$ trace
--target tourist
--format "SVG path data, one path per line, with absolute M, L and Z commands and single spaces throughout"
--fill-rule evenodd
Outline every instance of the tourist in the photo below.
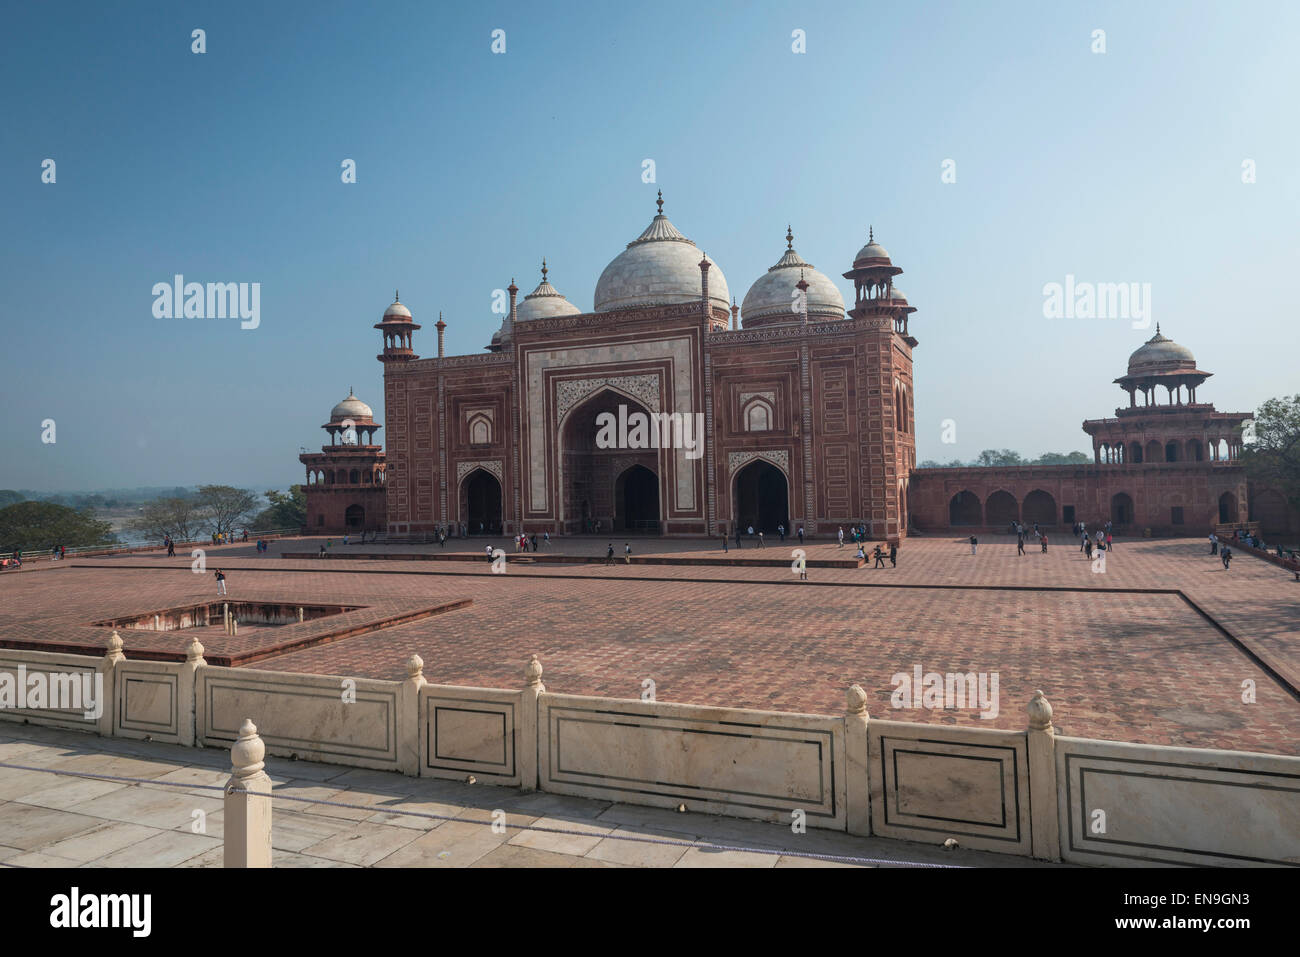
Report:
M 799 573 L 800 580 L 807 581 L 806 556 L 801 553 L 796 562 Z
M 1091 538 L 1086 539 L 1084 548 L 1087 560 L 1091 561 L 1092 557 L 1093 547 Z
M 215 572 L 215 577 L 217 582 L 218 596 L 227 595 L 226 586 L 226 578 L 223 572 L 219 568 Z
M 1018 532 L 1017 547 L 1017 554 L 1020 556 L 1025 554 L 1023 529 Z
M 738 549 L 744 548 L 743 547 L 741 535 L 741 530 L 738 524 L 735 530 L 735 541 Z
M 844 531 L 841 525 L 838 530 L 838 547 L 842 548 L 844 544 Z
M 728 538 L 724 529 L 724 531 L 721 537 L 722 550 L 723 550 L 725 555 L 729 553 L 728 544 Z
M 1232 555 L 1231 549 L 1225 545 L 1221 550 L 1221 558 L 1223 566 L 1225 570 L 1229 570 L 1229 565 Z
M 169 538 L 167 541 L 167 557 L 175 557 L 175 549 L 174 542 Z
M 625 564 L 630 565 L 630 558 L 631 552 L 630 543 L 625 543 Z
M 978 543 L 976 535 L 971 535 L 969 539 L 971 550 L 972 557 L 977 554 L 977 545 Z
M 606 565 L 614 565 L 614 548 L 611 541 L 607 549 L 607 556 Z
M 1090 552 L 1091 539 L 1086 530 L 1085 526 L 1082 531 L 1081 544 L 1081 551 L 1086 551 Z
M 343 541 L 342 544 L 346 547 L 349 543 L 349 535 L 345 534 L 343 537 Z
M 318 557 L 323 559 L 326 554 L 326 546 L 322 543 L 319 550 Z
M 1106 543 L 1106 547 L 1108 551 L 1113 550 L 1113 538 L 1111 532 L 1107 531 L 1105 538 Z
M 881 545 L 877 545 L 874 550 L 873 556 L 874 554 L 875 563 L 874 568 L 884 568 L 884 562 L 885 554 Z
M 897 564 L 898 546 L 898 542 L 890 542 L 889 553 L 889 559 L 892 567 L 896 568 Z
M 785 538 L 785 527 L 783 523 L 778 525 L 778 531 L 780 542 L 783 543 Z
M 763 532 L 760 530 L 758 533 L 758 548 L 765 548 L 764 536 Z
M 1046 553 L 1048 549 L 1048 536 L 1044 533 L 1040 535 L 1041 553 Z
M 863 545 L 859 543 L 855 557 L 860 560 L 865 560 L 866 557 Z
M 1208 537 L 1210 548 L 1210 555 L 1216 555 L 1218 552 L 1218 540 L 1215 533 L 1211 532 Z
M 534 532 L 531 537 L 532 545 L 532 549 L 535 554 L 538 549 L 538 536 L 536 532 Z
M 544 531 L 543 536 L 543 544 L 549 545 L 550 538 L 549 531 Z
M 490 544 L 485 547 L 486 560 L 490 563 L 493 561 L 493 550 Z
M 797 530 L 798 537 L 801 545 L 804 543 L 804 529 L 801 523 Z

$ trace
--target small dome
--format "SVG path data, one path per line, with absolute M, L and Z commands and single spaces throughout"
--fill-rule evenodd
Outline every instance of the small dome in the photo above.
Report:
M 1180 368 L 1195 369 L 1196 363 L 1191 350 L 1162 335 L 1158 325 L 1156 334 L 1129 357 L 1128 370 L 1130 375 L 1153 371 L 1175 370 Z
M 394 319 L 412 319 L 412 314 L 406 306 L 400 303 L 399 298 L 395 292 L 395 301 L 385 310 L 384 317 L 385 320 Z
M 680 233 L 662 212 L 662 196 L 660 192 L 659 212 L 641 235 L 607 265 L 597 282 L 594 307 L 596 313 L 632 307 L 697 302 L 702 292 L 700 264 L 702 254 L 695 244 Z M 713 263 L 709 273 L 710 303 L 729 310 L 730 296 L 726 281 L 720 269 Z
M 792 233 L 787 229 L 787 248 L 780 260 L 753 284 L 745 296 L 741 307 L 744 325 L 749 325 L 754 320 L 798 322 L 802 318 L 794 311 L 795 289 L 801 277 L 808 283 L 807 296 L 807 311 L 810 319 L 843 319 L 845 312 L 843 297 L 834 282 L 803 259 L 792 247 Z
M 854 259 L 854 263 L 870 260 L 881 260 L 889 262 L 890 258 L 888 252 L 877 242 L 871 241 L 858 252 Z
M 333 408 L 331 415 L 331 421 L 338 421 L 349 418 L 354 420 L 371 419 L 373 414 L 371 407 L 355 397 L 350 388 L 348 396 Z
M 898 301 L 907 302 L 907 296 L 896 286 L 891 286 L 892 294 L 892 300 Z
M 551 285 L 547 279 L 547 265 L 543 259 L 541 283 L 517 305 L 517 320 L 528 320 L 580 314 L 581 310 L 572 304 Z

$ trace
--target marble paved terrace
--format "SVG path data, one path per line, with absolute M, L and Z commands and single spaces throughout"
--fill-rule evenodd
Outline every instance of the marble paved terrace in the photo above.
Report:
M 923 863 L 976 867 L 1063 867 L 1000 854 L 849 835 L 812 828 L 799 835 L 786 826 L 455 782 L 268 757 L 265 763 L 276 793 L 309 801 L 273 800 L 272 865 L 287 867 L 887 867 Z M 176 784 L 224 785 L 230 774 L 229 750 L 196 749 L 0 722 L 0 764 L 148 780 L 140 785 L 0 767 L 0 867 L 222 867 L 223 805 L 221 791 L 176 788 Z M 871 864 L 821 860 L 801 854 L 871 859 Z M 492 832 L 494 810 L 505 811 L 503 833 Z M 688 846 L 631 842 L 624 837 L 644 837 Z M 453 820 L 422 819 L 393 812 L 416 811 Z M 526 829 L 530 826 L 580 832 L 573 835 Z M 196 810 L 204 812 L 202 833 L 195 833 Z M 749 850 L 716 850 L 721 845 Z
M 1007 536 L 983 536 L 976 557 L 962 536 L 925 536 L 904 541 L 897 568 L 812 567 L 804 584 L 788 568 L 792 541 L 722 553 L 717 542 L 632 539 L 633 557 L 705 557 L 730 564 L 623 564 L 623 538 L 555 539 L 548 551 L 598 559 L 588 564 L 528 563 L 502 538 L 412 546 L 332 543 L 326 559 L 283 559 L 282 552 L 315 553 L 324 539 L 276 540 L 269 555 L 256 555 L 252 544 L 207 549 L 208 575 L 192 575 L 188 555 L 169 559 L 157 552 L 54 563 L 38 570 L 0 573 L 0 644 L 101 649 L 107 634 L 88 622 L 216 597 L 211 569 L 226 569 L 231 599 L 327 601 L 367 605 L 471 599 L 471 605 L 415 622 L 260 658 L 247 667 L 361 677 L 402 679 L 407 656 L 419 653 L 431 682 L 506 688 L 520 687 L 524 663 L 536 652 L 551 691 L 636 698 L 646 677 L 654 679 L 658 700 L 838 715 L 850 683 L 867 689 L 873 718 L 1014 729 L 1025 728 L 1024 704 L 1039 687 L 1049 696 L 1059 733 L 1112 740 L 1300 754 L 1300 584 L 1285 570 L 1241 553 L 1226 572 L 1202 540 L 1120 540 L 1100 575 L 1066 536 L 1054 536 L 1047 552 L 1020 556 Z M 1001 711 L 991 720 L 972 710 L 893 709 L 891 677 L 919 666 L 925 671 L 997 672 Z M 181 655 L 193 632 L 122 632 L 126 653 L 164 643 Z M 810 559 L 851 557 L 851 547 L 821 540 L 806 545 Z M 493 576 L 481 550 L 488 542 L 506 548 L 508 573 Z M 298 627 L 240 632 L 241 648 Z M 200 638 L 214 656 L 232 639 L 208 628 Z M 1256 702 L 1242 703 L 1242 682 L 1254 682 Z M 607 567 L 602 558 L 611 540 L 621 560 Z M 348 556 L 390 552 L 394 559 L 348 559 Z M 408 560 L 418 552 L 457 560 Z

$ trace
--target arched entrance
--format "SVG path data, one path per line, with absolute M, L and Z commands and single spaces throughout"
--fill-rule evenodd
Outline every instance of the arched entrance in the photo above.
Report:
M 1236 496 L 1231 492 L 1225 492 L 1220 495 L 1218 502 L 1219 518 L 1219 523 L 1234 523 L 1238 521 L 1238 504 Z
M 660 456 L 657 448 L 603 448 L 597 441 L 606 413 L 620 420 L 620 405 L 626 406 L 626 418 L 641 413 L 648 416 L 650 411 L 639 402 L 610 388 L 603 388 L 568 412 L 559 427 L 561 469 L 560 498 L 562 527 L 567 534 L 608 534 L 615 529 L 656 535 L 660 521 Z M 629 422 L 628 439 L 632 439 L 633 425 Z
M 1140 443 L 1133 441 L 1129 447 L 1129 464 L 1141 464 L 1143 461 L 1143 449 Z
M 1039 489 L 1030 492 L 1026 497 L 1023 504 L 1023 520 L 1025 524 L 1054 525 L 1057 520 L 1057 512 L 1056 503 L 1053 496 L 1044 490 Z
M 640 464 L 630 466 L 619 475 L 615 484 L 615 508 L 613 530 L 642 534 L 657 534 L 659 530 L 659 485 L 657 476 L 648 468 Z
M 1132 524 L 1134 520 L 1134 501 L 1127 493 L 1116 493 L 1111 500 L 1111 513 L 1110 520 L 1113 526 L 1127 526 Z
M 362 506 L 358 504 L 354 504 L 347 507 L 345 511 L 345 524 L 347 528 L 355 530 L 362 529 L 364 525 L 365 512 Z
M 734 482 L 733 507 L 733 528 L 746 529 L 752 525 L 756 532 L 761 531 L 769 535 L 777 533 L 778 526 L 784 525 L 789 531 L 788 483 L 783 472 L 773 464 L 761 459 L 756 459 L 746 465 L 737 472 Z
M 1004 490 L 999 490 L 988 497 L 985 506 L 986 521 L 988 525 L 998 527 L 1009 526 L 1011 522 L 1019 521 L 1019 506 L 1014 496 Z
M 982 512 L 980 501 L 976 495 L 968 490 L 964 490 L 950 499 L 949 512 L 949 523 L 953 526 L 975 526 L 981 524 Z
M 461 484 L 460 501 L 460 514 L 464 516 L 468 535 L 499 535 L 502 531 L 502 490 L 499 480 L 485 469 L 477 468 L 470 472 Z

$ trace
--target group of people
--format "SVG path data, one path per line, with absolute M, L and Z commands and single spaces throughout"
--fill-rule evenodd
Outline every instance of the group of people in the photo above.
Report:
M 867 527 L 865 523 L 850 525 L 850 532 L 849 536 L 851 543 L 867 543 L 868 537 Z M 845 533 L 844 528 L 840 526 L 837 533 L 838 547 L 843 547 L 845 543 Z M 802 527 L 800 531 L 802 534 Z
M 745 527 L 742 532 L 742 528 L 738 523 L 734 530 L 734 541 L 737 549 L 743 549 L 743 540 L 747 537 L 756 541 L 756 547 L 765 548 L 765 532 L 760 529 L 756 531 L 752 524 Z M 787 531 L 786 527 L 782 523 L 777 525 L 777 533 L 781 542 L 785 542 Z M 728 544 L 729 540 L 724 528 L 721 538 L 722 549 L 725 554 L 729 551 Z M 804 540 L 804 530 L 801 524 L 796 531 L 801 545 Z
M 615 564 L 615 550 L 611 541 L 607 546 L 606 565 L 610 565 Z M 624 552 L 625 564 L 630 564 L 631 547 L 629 542 L 624 544 Z
M 875 562 L 872 568 L 883 568 L 885 558 L 889 560 L 891 567 L 897 567 L 898 542 L 890 541 L 888 545 L 888 551 L 885 551 L 883 544 L 877 544 L 871 556 Z M 856 557 L 865 561 L 868 557 L 865 550 L 866 545 L 865 541 L 859 541 Z
M 537 533 L 533 532 L 530 537 L 527 533 L 521 533 L 514 537 L 514 541 L 516 552 L 528 552 L 531 545 L 531 551 L 536 552 L 539 546 L 539 537 Z M 542 544 L 549 544 L 550 538 L 549 531 L 542 532 L 541 541 Z

